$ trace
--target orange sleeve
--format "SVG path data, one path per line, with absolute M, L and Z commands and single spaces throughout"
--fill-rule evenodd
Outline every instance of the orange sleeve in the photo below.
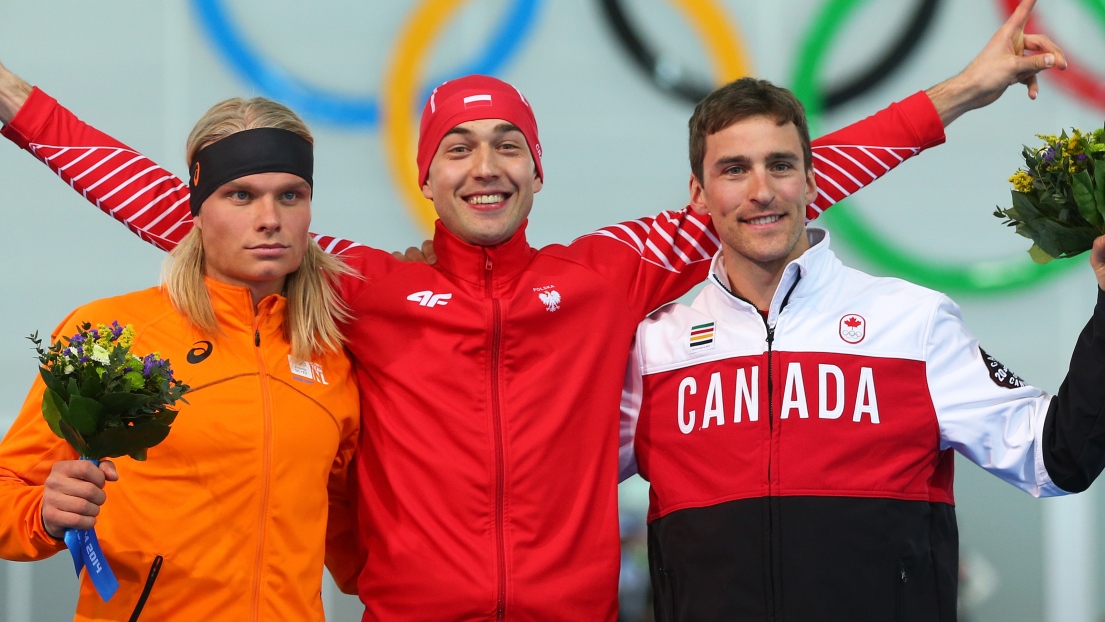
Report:
M 41 519 L 44 483 L 55 461 L 78 459 L 77 454 L 65 441 L 55 436 L 43 418 L 40 408 L 46 384 L 37 376 L 17 418 L 0 444 L 0 558 L 15 561 L 32 561 L 46 558 L 65 548 L 64 542 L 55 539 L 46 532 Z

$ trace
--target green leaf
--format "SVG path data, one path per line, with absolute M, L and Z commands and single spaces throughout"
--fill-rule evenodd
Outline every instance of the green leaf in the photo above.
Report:
M 146 405 L 151 400 L 149 396 L 132 393 L 120 392 L 104 394 L 99 401 L 103 405 L 106 412 L 119 414 L 123 415 L 131 413 Z
M 1099 211 L 1096 203 L 1092 180 L 1086 171 L 1080 171 L 1072 177 L 1072 192 L 1080 214 L 1090 223 L 1099 226 L 1103 223 L 1103 219 L 1102 215 Z
M 43 381 L 50 390 L 52 390 L 65 400 L 68 400 L 68 393 L 65 389 L 62 383 L 50 370 L 45 367 L 39 367 L 40 376 Z
M 59 427 L 62 433 L 63 438 L 74 448 L 81 457 L 89 458 L 98 460 L 103 458 L 104 456 L 93 455 L 82 436 L 68 424 L 64 419 L 59 422 Z
M 44 393 L 43 397 L 42 408 L 44 418 L 55 435 L 60 438 L 64 438 L 59 425 L 63 414 L 68 408 L 65 402 L 53 389 L 47 388 Z
M 80 394 L 85 397 L 94 398 L 104 391 L 101 390 L 103 386 L 96 366 L 90 364 L 84 368 L 80 383 Z
M 1105 219 L 1105 164 L 1100 163 L 1095 167 L 1094 174 L 1094 179 L 1095 185 L 1094 196 L 1097 209 L 1100 215 Z
M 89 435 L 96 432 L 99 420 L 103 411 L 103 407 L 98 401 L 79 395 L 71 395 L 68 407 L 68 411 L 62 414 L 64 420 L 77 431 L 84 435 Z
M 118 457 L 143 451 L 160 443 L 166 438 L 170 431 L 169 426 L 153 422 L 144 422 L 131 427 L 108 429 L 89 439 L 88 444 L 90 450 L 102 457 Z
M 1034 243 L 1028 252 L 1033 261 L 1038 264 L 1046 264 L 1055 259 L 1040 247 Z
M 137 461 L 145 461 L 147 458 L 147 449 L 143 448 L 129 453 L 128 455 L 133 459 Z

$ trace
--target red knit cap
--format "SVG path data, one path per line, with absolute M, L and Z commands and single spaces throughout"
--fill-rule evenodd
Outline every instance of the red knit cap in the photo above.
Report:
M 441 141 L 449 131 L 458 125 L 469 121 L 485 119 L 502 119 L 516 125 L 524 135 L 535 164 L 537 176 L 543 180 L 541 157 L 542 151 L 538 138 L 537 124 L 529 103 L 514 86 L 495 78 L 481 75 L 468 75 L 442 84 L 433 91 L 424 108 L 421 119 L 417 158 L 419 173 L 419 186 L 425 184 L 431 162 Z

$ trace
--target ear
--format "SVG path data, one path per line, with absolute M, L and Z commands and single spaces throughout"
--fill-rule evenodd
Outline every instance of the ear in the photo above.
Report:
M 537 175 L 536 170 L 534 174 L 535 178 L 533 186 L 533 191 L 535 194 L 541 190 L 543 186 L 543 181 L 540 176 Z
M 812 165 L 806 172 L 807 179 L 806 180 L 806 206 L 811 204 L 817 199 L 817 189 L 815 175 Z
M 421 189 L 423 196 L 427 199 L 433 201 L 433 193 L 429 183 L 429 177 L 427 177 L 427 181 L 421 185 Z
M 704 215 L 709 213 L 708 205 L 706 204 L 704 187 L 693 172 L 690 177 L 689 186 L 690 202 L 690 206 L 697 214 Z
M 201 212 L 193 217 L 193 226 L 197 229 L 202 230 L 202 215 L 203 213 L 201 208 Z

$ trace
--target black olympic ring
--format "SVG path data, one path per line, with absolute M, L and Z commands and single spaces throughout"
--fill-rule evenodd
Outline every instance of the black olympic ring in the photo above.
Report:
M 620 0 L 599 0 L 604 17 L 620 45 L 635 65 L 659 91 L 694 105 L 714 89 L 706 78 L 691 75 L 681 67 L 672 67 L 646 43 L 628 17 Z M 823 97 L 823 110 L 827 111 L 836 108 L 876 87 L 901 67 L 913 54 L 932 26 L 942 0 L 921 0 L 917 5 L 905 28 L 900 32 L 888 50 L 867 69 L 839 86 L 828 90 Z

